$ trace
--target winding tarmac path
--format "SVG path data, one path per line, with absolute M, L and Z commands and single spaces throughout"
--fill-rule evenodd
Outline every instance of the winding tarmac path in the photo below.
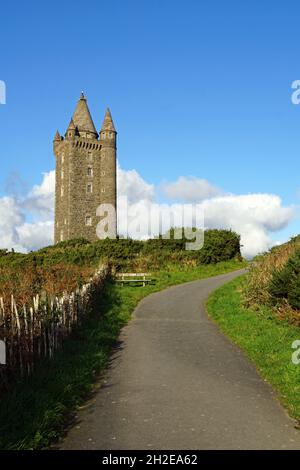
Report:
M 123 329 L 119 341 L 119 347 L 115 350 L 100 387 L 91 400 L 79 410 L 74 426 L 70 429 L 61 445 L 61 449 L 160 449 L 300 449 L 300 432 L 296 430 L 294 421 L 287 416 L 269 385 L 265 383 L 241 351 L 220 333 L 217 326 L 208 319 L 204 307 L 204 302 L 210 292 L 243 272 L 232 273 L 172 287 L 144 298 L 136 308 L 131 322 Z

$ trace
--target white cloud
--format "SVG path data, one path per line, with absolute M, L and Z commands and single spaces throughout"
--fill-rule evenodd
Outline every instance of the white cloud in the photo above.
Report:
M 180 176 L 177 181 L 173 182 L 166 182 L 162 184 L 162 189 L 168 199 L 173 200 L 179 200 L 185 202 L 199 202 L 203 200 L 218 196 L 224 193 L 222 190 L 211 184 L 206 180 L 192 177 L 188 177 Z
M 17 230 L 17 227 L 21 226 L 25 222 L 25 217 L 15 198 L 8 196 L 10 197 L 2 197 L 0 200 L 0 218 L 1 222 L 0 227 L 0 248 L 13 248 L 18 251 L 24 251 L 22 244 L 20 242 Z
M 270 233 L 278 231 L 287 226 L 294 216 L 294 211 L 292 207 L 284 207 L 281 200 L 277 195 L 267 194 L 250 194 L 248 195 L 231 195 L 219 197 L 204 201 L 202 204 L 204 210 L 205 224 L 206 228 L 224 228 L 231 229 L 241 234 L 242 251 L 245 256 L 251 257 L 270 248 L 274 243 L 270 237 Z
M 177 181 L 163 184 L 166 195 L 173 200 L 187 202 L 197 202 L 204 211 L 206 228 L 226 228 L 231 229 L 241 234 L 242 250 L 245 256 L 250 257 L 271 247 L 274 243 L 271 238 L 271 234 L 288 226 L 293 217 L 293 207 L 283 207 L 281 199 L 275 194 L 260 194 L 238 195 L 226 194 L 205 180 L 181 177 Z M 54 184 L 55 172 L 44 173 L 41 185 L 36 185 L 22 198 L 8 196 L 0 198 L 0 248 L 13 248 L 19 251 L 30 251 L 53 243 Z M 147 215 L 150 205 L 156 211 L 161 211 L 161 204 L 155 202 L 155 186 L 148 183 L 134 170 L 124 170 L 118 167 L 118 198 L 127 194 L 130 211 L 144 214 L 142 237 L 148 237 L 147 220 Z M 179 214 L 180 205 L 172 204 L 175 214 Z M 119 218 L 122 223 L 122 214 L 119 213 Z
M 122 170 L 118 164 L 117 171 L 117 179 L 118 197 L 127 196 L 129 203 L 137 202 L 143 200 L 153 200 L 155 191 L 154 185 L 148 183 L 138 174 L 136 170 Z
M 39 185 L 34 185 L 33 187 L 26 197 L 23 202 L 23 207 L 30 212 L 37 215 L 44 220 L 48 220 L 49 218 L 53 218 L 54 212 L 54 203 L 55 181 L 55 171 L 53 170 L 48 173 L 44 173 L 42 183 Z
M 41 185 L 36 185 L 24 197 L 12 196 L 0 198 L 0 218 L 1 222 L 0 229 L 0 248 L 16 249 L 16 251 L 25 252 L 39 248 L 53 243 L 53 223 L 54 201 L 54 179 L 55 171 L 43 174 L 43 179 Z M 35 215 L 39 219 L 31 223 L 28 222 L 28 218 L 34 218 Z
M 53 244 L 53 236 L 54 226 L 53 221 L 40 221 L 42 222 L 29 223 L 25 223 L 19 226 L 17 229 L 18 236 L 25 250 L 23 251 L 30 251 L 35 249 Z
M 205 180 L 192 178 L 180 177 L 177 181 L 163 184 L 163 190 L 168 197 L 178 201 L 199 203 L 204 213 L 205 228 L 232 229 L 241 235 L 242 252 L 244 256 L 251 257 L 270 248 L 275 242 L 271 239 L 271 234 L 285 228 L 294 217 L 294 207 L 284 207 L 279 196 L 272 194 L 256 194 L 240 195 L 226 194 L 222 190 L 215 187 Z M 142 200 L 138 197 L 131 197 L 130 204 L 131 212 L 141 214 L 142 238 L 147 238 L 148 228 L 147 224 L 149 207 L 153 200 L 153 192 Z M 142 189 L 145 183 L 139 175 L 139 179 L 135 181 L 134 192 L 139 195 L 139 183 Z M 180 217 L 180 206 L 172 203 L 174 215 Z M 161 211 L 161 205 L 157 204 L 156 206 L 151 205 L 153 212 Z M 126 190 L 122 187 L 122 194 L 126 194 Z M 122 214 L 118 213 L 121 219 Z

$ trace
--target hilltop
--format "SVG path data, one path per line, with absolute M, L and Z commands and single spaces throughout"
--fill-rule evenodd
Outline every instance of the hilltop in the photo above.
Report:
M 266 305 L 272 307 L 274 312 L 291 315 L 293 317 L 293 310 L 300 310 L 300 234 L 286 243 L 272 248 L 268 253 L 255 257 L 249 270 L 248 281 L 244 290 L 245 306 L 258 307 L 262 305 Z
M 0 266 L 23 267 L 29 264 L 35 264 L 39 266 L 44 266 L 62 263 L 94 267 L 104 260 L 108 261 L 118 269 L 131 269 L 135 270 L 144 269 L 160 270 L 175 267 L 180 268 L 205 264 L 216 263 L 233 259 L 241 259 L 239 235 L 229 230 L 206 230 L 204 238 L 204 246 L 199 250 L 190 251 L 185 249 L 187 238 L 177 239 L 166 239 L 162 236 L 158 238 L 143 241 L 119 238 L 115 239 L 105 239 L 91 242 L 82 238 L 61 242 L 55 245 L 46 247 L 36 251 L 24 254 L 0 250 Z

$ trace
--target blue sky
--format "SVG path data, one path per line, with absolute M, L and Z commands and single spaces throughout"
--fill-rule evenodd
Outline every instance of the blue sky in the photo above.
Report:
M 7 105 L 0 105 L 0 197 L 11 191 L 12 174 L 19 174 L 26 188 L 41 183 L 42 173 L 53 170 L 52 139 L 57 128 L 64 133 L 81 90 L 85 91 L 96 126 L 100 127 L 106 106 L 110 107 L 119 134 L 118 157 L 122 168 L 136 170 L 146 181 L 158 185 L 163 180 L 173 181 L 182 175 L 205 179 L 227 192 L 236 194 L 269 193 L 280 195 L 284 205 L 297 205 L 299 201 L 300 106 L 291 103 L 291 82 L 300 78 L 299 39 L 300 2 L 248 1 L 154 0 L 68 1 L 37 2 L 32 0 L 1 4 L 1 31 L 0 80 L 5 80 L 7 88 Z M 300 231 L 300 222 L 297 218 L 272 238 L 281 239 Z

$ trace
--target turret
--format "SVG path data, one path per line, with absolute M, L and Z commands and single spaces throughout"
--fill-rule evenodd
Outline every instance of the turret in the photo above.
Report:
M 57 130 L 54 137 L 53 142 L 53 146 L 54 154 L 56 155 L 57 150 L 60 146 L 60 142 L 61 143 L 63 139 L 58 130 Z
M 107 108 L 106 111 L 104 119 L 100 132 L 100 139 L 103 143 L 105 146 L 105 144 L 109 144 L 109 146 L 116 146 L 116 138 L 117 134 L 112 118 L 109 108 Z
M 73 119 L 72 117 L 69 125 L 65 134 L 65 138 L 68 139 L 73 139 L 75 137 L 76 133 L 76 127 L 74 123 Z
M 110 222 L 110 227 L 111 233 L 117 234 L 117 223 L 116 212 L 117 208 L 116 173 L 116 140 L 117 134 L 109 108 L 107 108 L 102 126 L 100 132 L 101 156 L 101 178 L 100 182 L 101 190 L 101 202 L 105 204 L 109 204 L 115 208 L 115 212 Z
M 57 130 L 55 134 L 54 140 L 52 141 L 56 142 L 60 142 L 62 139 L 60 134 L 58 130 Z

